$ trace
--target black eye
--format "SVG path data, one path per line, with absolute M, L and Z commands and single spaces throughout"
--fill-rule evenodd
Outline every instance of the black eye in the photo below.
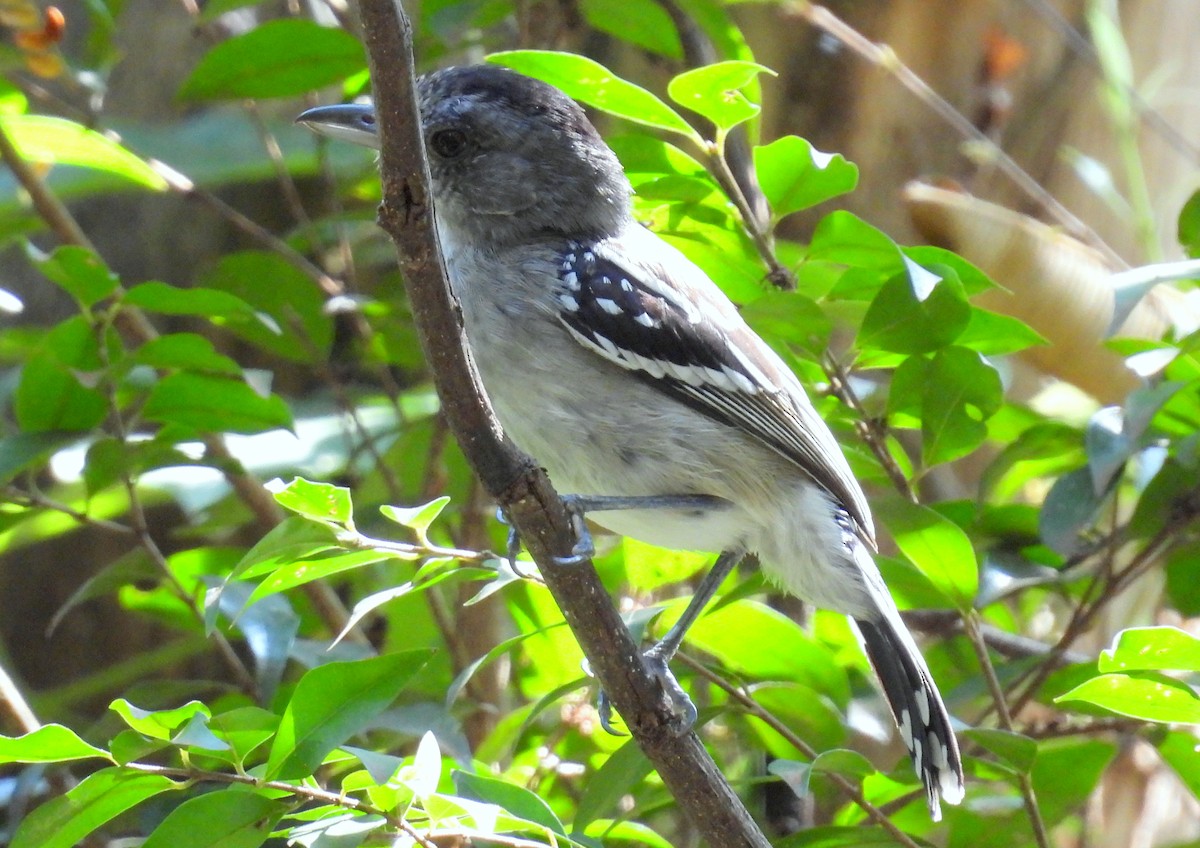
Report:
M 451 159 L 460 156 L 466 149 L 468 145 L 468 138 L 466 133 L 457 129 L 443 129 L 431 134 L 428 141 L 431 148 L 440 156 Z

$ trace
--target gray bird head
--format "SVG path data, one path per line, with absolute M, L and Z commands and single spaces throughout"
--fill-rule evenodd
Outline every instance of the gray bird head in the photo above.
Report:
M 418 79 L 419 109 L 433 183 L 436 210 L 443 233 L 460 242 L 499 245 L 522 242 L 541 236 L 597 238 L 615 234 L 629 219 L 630 186 L 617 160 L 578 105 L 555 87 L 496 66 L 482 65 L 439 70 Z M 362 105 L 311 108 L 296 119 L 321 134 L 379 148 L 373 107 Z

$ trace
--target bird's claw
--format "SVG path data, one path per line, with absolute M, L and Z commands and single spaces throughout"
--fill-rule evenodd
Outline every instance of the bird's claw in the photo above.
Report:
M 595 553 L 594 542 L 585 522 L 585 505 L 580 497 L 573 495 L 564 495 L 562 500 L 566 508 L 577 540 L 570 555 L 552 558 L 555 564 L 562 566 L 575 566 L 591 558 Z M 509 528 L 508 532 L 506 556 L 514 568 L 521 546 L 520 535 L 502 507 L 496 511 L 497 520 Z
M 576 540 L 570 555 L 563 557 L 554 557 L 556 564 L 564 566 L 572 566 L 577 565 L 591 558 L 595 553 L 594 541 L 586 525 L 585 514 L 585 506 L 579 496 L 573 495 L 563 495 L 562 501 L 568 513 Z
M 698 718 L 698 712 L 694 704 L 672 673 L 666 659 L 662 657 L 656 646 L 643 653 L 643 660 L 650 675 L 657 680 L 669 704 L 670 718 L 667 725 L 674 736 L 681 736 L 691 730 Z M 611 701 L 601 688 L 597 701 L 600 726 L 609 734 L 615 736 L 624 736 L 628 734 L 613 727 L 612 722 L 613 713 Z

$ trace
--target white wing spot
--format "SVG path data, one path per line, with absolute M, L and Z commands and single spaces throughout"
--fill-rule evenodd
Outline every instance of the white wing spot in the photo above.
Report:
M 571 312 L 577 312 L 579 309 L 579 303 L 571 294 L 561 294 L 558 299 L 561 305 L 567 310 Z
M 605 312 L 614 316 L 623 314 L 622 308 L 613 300 L 606 298 L 597 298 L 595 303 Z
M 928 693 L 924 688 L 915 689 L 915 695 L 921 718 L 922 724 L 925 728 L 929 726 L 930 718 L 930 702 Z
M 913 750 L 913 739 L 911 719 L 908 709 L 901 709 L 900 733 L 906 746 L 909 750 Z
M 563 281 L 573 290 L 579 290 L 579 283 L 577 274 L 571 270 L 563 276 Z
M 930 749 L 931 759 L 935 767 L 942 773 L 950 771 L 945 748 L 938 737 L 931 733 L 928 737 Z
M 634 317 L 635 321 L 645 327 L 650 328 L 657 326 L 656 321 L 647 313 L 642 313 Z
M 628 279 L 623 278 L 620 282 L 621 287 L 624 291 L 628 293 L 632 293 L 634 289 L 632 285 Z

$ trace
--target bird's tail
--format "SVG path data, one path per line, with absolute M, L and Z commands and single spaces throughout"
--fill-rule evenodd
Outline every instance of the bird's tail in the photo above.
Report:
M 886 612 L 874 620 L 857 619 L 857 624 L 867 656 L 881 682 L 884 693 L 926 792 L 930 814 L 935 822 L 941 819 L 940 800 L 957 805 L 964 797 L 964 781 L 958 745 L 946 709 L 919 650 L 894 611 L 890 617 Z

